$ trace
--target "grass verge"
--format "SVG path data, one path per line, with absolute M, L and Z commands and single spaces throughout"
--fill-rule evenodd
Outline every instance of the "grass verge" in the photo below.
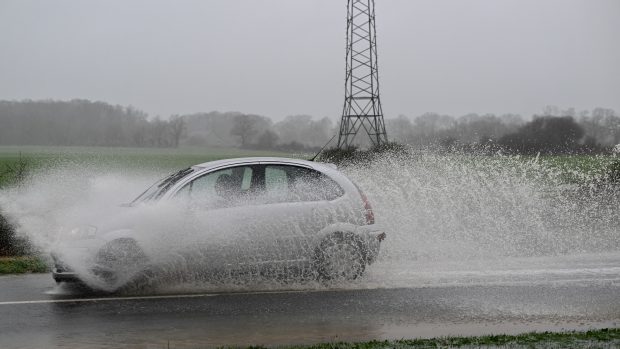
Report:
M 408 339 L 388 341 L 374 341 L 355 343 L 345 342 L 295 346 L 279 346 L 280 349 L 374 349 L 401 348 L 405 349 L 438 348 L 563 348 L 620 348 L 620 328 L 610 329 L 591 330 L 584 332 L 538 332 L 515 335 L 495 335 L 475 337 L 447 337 L 427 339 Z M 255 346 L 247 348 L 257 349 L 268 347 Z
M 22 257 L 0 257 L 0 275 L 5 274 L 39 273 L 44 273 L 49 271 L 49 267 L 44 261 L 37 257 L 29 256 L 24 256 Z

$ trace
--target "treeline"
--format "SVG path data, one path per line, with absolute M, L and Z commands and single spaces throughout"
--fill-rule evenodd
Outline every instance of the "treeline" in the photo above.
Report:
M 297 151 L 316 150 L 328 142 L 338 131 L 339 125 L 329 118 L 316 119 L 307 115 L 289 116 L 277 122 L 265 116 L 232 112 L 216 112 L 176 115 L 166 119 L 149 117 L 145 112 L 134 108 L 84 100 L 60 101 L 0 101 L 0 144 L 7 145 L 127 146 L 146 147 L 210 146 Z M 500 150 L 516 153 L 556 153 L 603 152 L 620 143 L 620 116 L 612 109 L 599 108 L 589 111 L 564 110 L 551 106 L 529 120 L 514 114 L 469 114 L 459 117 L 430 113 L 413 118 L 402 116 L 385 120 L 389 138 L 400 143 L 423 147 Z M 368 145 L 365 137 L 361 134 L 358 138 L 360 147 Z
M 184 121 L 186 130 L 184 137 L 183 144 L 195 146 L 218 146 L 295 151 L 305 151 L 317 149 L 326 144 L 336 131 L 333 121 L 327 117 L 316 120 L 307 115 L 301 115 L 289 116 L 280 121 L 274 123 L 270 118 L 264 116 L 231 112 L 224 113 L 218 112 L 209 112 L 180 116 Z
M 428 113 L 414 119 L 403 116 L 385 121 L 389 137 L 398 142 L 422 147 L 431 146 L 447 149 L 502 151 L 510 153 L 527 154 L 599 153 L 610 151 L 620 143 L 620 117 L 613 109 L 597 108 L 591 111 L 584 111 L 577 113 L 572 109 L 563 110 L 552 106 L 544 108 L 542 115 L 534 115 L 530 121 L 525 121 L 520 115 L 508 114 L 498 116 L 491 114 L 482 115 L 470 114 L 458 118 L 434 113 Z
M 24 101 L 0 101 L 0 145 L 124 146 L 131 147 L 177 147 L 181 145 L 233 147 L 297 150 L 311 150 L 321 146 L 328 141 L 334 131 L 333 122 L 328 118 L 317 120 L 305 115 L 287 117 L 283 120 L 275 123 L 269 118 L 264 116 L 231 112 L 215 112 L 186 115 L 173 115 L 168 120 L 158 117 L 150 118 L 147 113 L 135 108 L 85 100 L 58 101 L 48 100 L 37 101 L 26 100 Z
M 0 145 L 53 145 L 76 146 L 125 146 L 148 147 L 174 147 L 179 145 L 183 123 L 180 118 L 174 117 L 169 120 L 163 120 L 159 118 L 149 119 L 146 113 L 138 109 L 85 100 L 57 101 L 48 100 L 38 101 L 25 100 L 27 101 L 0 101 Z

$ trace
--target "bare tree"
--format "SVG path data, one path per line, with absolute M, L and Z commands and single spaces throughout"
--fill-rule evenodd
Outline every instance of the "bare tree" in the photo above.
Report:
M 276 147 L 278 140 L 278 135 L 274 132 L 270 130 L 266 130 L 259 136 L 256 145 L 259 149 L 273 149 Z
M 170 120 L 169 125 L 171 131 L 172 137 L 172 144 L 176 149 L 179 145 L 180 139 L 184 134 L 186 129 L 186 125 L 184 120 L 182 116 L 177 115 L 173 115 Z
M 239 136 L 241 141 L 241 147 L 247 147 L 250 143 L 249 141 L 251 137 L 255 135 L 257 131 L 256 128 L 256 120 L 249 115 L 242 114 L 234 117 L 233 126 L 230 132 L 230 134 L 235 136 Z
M 158 115 L 152 122 L 152 129 L 151 133 L 153 138 L 153 142 L 155 146 L 160 147 L 164 147 L 169 146 L 168 131 L 168 127 L 169 125 L 167 121 L 161 120 Z
M 385 120 L 387 132 L 393 140 L 400 142 L 407 143 L 411 142 L 412 138 L 413 130 L 413 125 L 410 119 L 404 115 L 399 115 L 397 118 Z

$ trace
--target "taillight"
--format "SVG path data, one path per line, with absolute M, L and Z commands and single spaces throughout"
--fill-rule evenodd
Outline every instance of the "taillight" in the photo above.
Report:
M 366 225 L 371 225 L 375 223 L 374 213 L 371 205 L 367 197 L 361 189 L 356 185 L 363 202 L 363 208 L 364 206 Z

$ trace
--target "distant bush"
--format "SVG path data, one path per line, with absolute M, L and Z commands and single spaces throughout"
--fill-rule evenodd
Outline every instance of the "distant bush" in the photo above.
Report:
M 14 228 L 2 214 L 0 211 L 0 256 L 19 256 L 27 254 L 30 252 L 30 248 L 28 242 L 21 238 L 16 237 Z
M 499 143 L 507 151 L 511 153 L 522 154 L 533 154 L 540 153 L 545 155 L 552 154 L 567 154 L 578 153 L 582 151 L 584 147 L 582 141 L 586 131 L 571 117 L 539 116 L 519 128 L 517 132 L 505 135 L 499 139 Z
M 0 258 L 0 275 L 5 274 L 37 273 L 44 273 L 49 271 L 49 267 L 43 259 L 36 257 L 29 256 L 27 257 L 8 257 Z
M 378 145 L 376 145 L 370 148 L 369 151 L 371 154 L 394 153 L 403 153 L 407 151 L 407 149 L 406 145 L 396 142 L 388 142 L 386 143 L 382 143 Z
M 318 158 L 320 161 L 329 162 L 340 164 L 348 162 L 367 162 L 378 156 L 389 153 L 394 154 L 406 152 L 407 148 L 405 145 L 395 142 L 387 142 L 372 147 L 366 150 L 361 150 L 354 146 L 346 148 L 329 148 L 322 152 Z
M 359 152 L 357 147 L 353 146 L 346 148 L 335 148 L 337 147 L 325 149 L 317 158 L 318 160 L 326 162 L 339 163 L 352 160 L 357 157 Z
M 606 177 L 605 179 L 607 183 L 620 184 L 620 160 L 618 160 L 609 165 L 606 170 Z
M 0 256 L 17 256 L 27 254 L 30 250 L 28 242 L 21 238 L 16 237 L 14 228 L 2 213 L 0 207 Z M 10 164 L 6 164 L 4 169 L 0 170 L 0 183 L 4 183 L 6 185 L 19 185 L 26 177 L 30 166 L 30 162 L 20 154 L 17 162 Z

